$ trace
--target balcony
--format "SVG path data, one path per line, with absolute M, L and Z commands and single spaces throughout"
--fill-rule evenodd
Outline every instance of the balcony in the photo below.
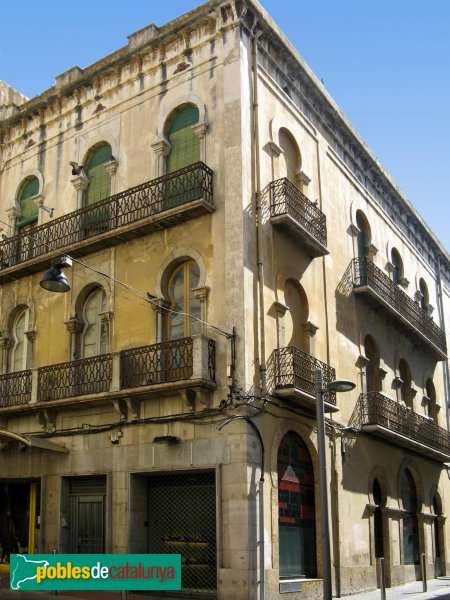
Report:
M 380 269 L 369 259 L 365 257 L 352 260 L 353 285 L 355 294 L 361 294 L 368 303 L 382 309 L 388 315 L 394 319 L 396 326 L 421 346 L 426 348 L 438 360 L 445 360 L 447 352 L 445 334 L 435 323 L 429 315 L 401 289 Z
M 0 242 L 0 283 L 43 270 L 48 267 L 49 260 L 53 257 L 66 253 L 76 252 L 77 256 L 84 255 L 105 247 L 112 246 L 159 229 L 166 228 L 213 211 L 213 172 L 204 164 L 200 162 L 137 186 L 34 228 L 31 232 L 19 234 Z
M 400 446 L 412 449 L 431 458 L 444 462 L 450 461 L 450 433 L 430 419 L 415 412 L 378 392 L 371 392 L 361 396 L 358 403 L 356 417 L 362 430 L 392 441 Z
M 288 232 L 305 247 L 309 255 L 313 258 L 328 254 L 327 245 L 326 217 L 315 204 L 311 201 L 286 178 L 283 178 L 270 183 L 270 220 L 273 225 L 282 228 Z
M 82 400 L 87 403 L 118 401 L 124 398 L 136 397 L 143 398 L 156 396 L 176 390 L 189 388 L 195 391 L 209 392 L 215 388 L 215 341 L 202 336 L 186 338 L 58 364 L 51 365 L 32 370 L 0 375 L 0 413 L 20 412 L 53 407 L 66 404 L 78 403 Z
M 315 410 L 316 397 L 315 392 L 315 371 L 321 369 L 323 376 L 324 389 L 327 384 L 335 379 L 335 369 L 331 367 L 298 348 L 292 346 L 277 349 L 273 351 L 269 359 L 267 376 L 269 388 L 273 394 L 296 405 Z M 324 396 L 325 412 L 334 412 L 338 410 L 336 406 L 336 392 L 326 392 Z

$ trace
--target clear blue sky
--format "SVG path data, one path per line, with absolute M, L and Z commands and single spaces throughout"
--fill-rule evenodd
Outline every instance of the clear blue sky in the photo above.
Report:
M 325 85 L 356 128 L 446 247 L 450 248 L 450 154 L 450 0 L 262 0 L 263 4 Z M 0 45 L 0 78 L 28 96 L 34 96 L 51 86 L 56 75 L 76 64 L 83 68 L 127 43 L 127 35 L 152 22 L 161 25 L 201 3 L 194 0 L 128 0 L 124 2 L 81 0 L 69 4 L 55 0 L 2 2 Z

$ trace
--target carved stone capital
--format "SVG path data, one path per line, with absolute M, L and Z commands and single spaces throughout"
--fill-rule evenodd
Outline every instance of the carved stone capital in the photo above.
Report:
M 192 126 L 193 131 L 196 136 L 200 138 L 205 137 L 205 136 L 207 132 L 208 126 L 206 122 L 202 122 Z
M 12 345 L 13 341 L 7 335 L 3 334 L 0 338 L 0 348 L 3 349 L 9 349 Z
M 367 247 L 367 254 L 369 259 L 372 260 L 373 260 L 378 252 L 378 248 L 372 243 L 370 243 Z
M 80 191 L 85 191 L 87 188 L 89 184 L 89 180 L 87 176 L 84 172 L 84 170 L 81 170 L 80 174 L 75 176 L 70 180 L 72 184 L 77 191 L 82 190 Z
M 311 180 L 306 174 L 304 171 L 299 171 L 296 175 L 296 182 L 300 185 L 300 189 L 303 189 L 307 187 L 311 181 Z
M 396 390 L 400 389 L 403 383 L 403 380 L 399 377 L 397 376 L 393 379 L 392 384 L 392 389 Z
M 101 322 L 111 322 L 114 314 L 113 311 L 104 311 L 99 313 L 100 318 Z
M 319 328 L 319 327 L 310 321 L 308 321 L 302 325 L 303 329 L 303 330 L 306 335 L 310 337 L 313 337 L 316 333 Z
M 168 301 L 164 298 L 153 298 L 151 302 L 151 306 L 153 310 L 157 313 L 163 314 L 167 311 L 165 310 L 170 307 L 170 305 Z
M 289 309 L 288 308 L 284 303 L 277 301 L 273 302 L 273 307 L 275 311 L 278 318 L 282 318 Z
M 355 366 L 361 370 L 366 368 L 366 367 L 370 362 L 370 360 L 364 355 L 360 354 L 357 359 L 355 363 Z
M 28 340 L 32 343 L 34 343 L 36 339 L 37 335 L 37 331 L 36 329 L 32 329 L 25 332 L 25 334 Z
M 18 218 L 20 215 L 21 214 L 20 209 L 15 206 L 14 206 L 5 210 L 5 212 L 8 216 L 10 220 L 12 220 Z
M 203 286 L 205 287 L 196 288 L 192 290 L 195 299 L 199 300 L 202 303 L 206 302 L 209 292 L 210 288 L 207 286 Z
M 273 155 L 274 157 L 278 157 L 282 154 L 283 150 L 276 143 L 272 141 L 271 141 L 266 144 L 267 151 Z
M 401 278 L 400 276 L 399 282 L 402 287 L 406 288 L 408 287 L 410 282 L 409 281 L 406 277 L 402 276 Z
M 170 144 L 164 140 L 158 140 L 151 144 L 151 146 L 157 156 L 161 156 L 161 155 L 165 157 L 169 155 L 170 149 Z
M 69 317 L 69 320 L 64 322 L 65 325 L 67 329 L 70 333 L 80 333 L 82 330 L 84 325 L 82 321 L 78 319 L 77 315 L 76 315 Z
M 41 208 L 43 206 L 44 202 L 44 197 L 41 193 L 33 198 L 33 203 L 39 208 Z
M 107 162 L 103 164 L 104 167 L 107 172 L 110 176 L 114 176 L 116 173 L 119 165 L 118 160 L 114 158 Z

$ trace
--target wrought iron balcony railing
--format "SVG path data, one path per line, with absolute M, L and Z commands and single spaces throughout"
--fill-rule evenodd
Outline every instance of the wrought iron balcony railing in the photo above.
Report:
M 83 395 L 95 394 L 108 391 L 110 387 L 112 376 L 112 358 L 111 354 L 105 354 L 83 359 L 48 366 L 38 369 L 38 401 L 56 400 Z
M 201 336 L 194 338 L 190 337 L 121 351 L 121 388 L 130 388 L 191 379 L 191 377 L 209 379 L 211 383 L 215 381 L 215 341 Z
M 327 236 L 326 217 L 315 204 L 311 201 L 286 178 L 277 180 L 270 183 L 270 219 L 273 224 L 283 226 L 287 228 L 297 236 L 307 248 L 312 257 L 322 256 L 328 254 L 327 245 Z
M 101 246 L 117 244 L 124 240 L 213 211 L 213 171 L 204 164 L 199 162 L 127 190 L 36 227 L 30 231 L 21 233 L 0 242 L 0 282 L 6 280 L 9 273 L 14 272 L 14 276 L 22 276 L 42 269 L 43 262 L 53 256 L 74 250 L 79 254 L 86 254 Z
M 22 404 L 26 404 L 31 401 L 32 381 L 32 370 L 26 370 L 0 375 L 0 407 L 17 405 Z
M 192 337 L 92 357 L 43 367 L 33 370 L 17 372 L 0 376 L 0 409 L 26 404 L 32 408 L 40 403 L 105 393 L 112 397 L 120 398 L 121 390 L 127 389 L 127 395 L 131 393 L 130 388 L 135 388 L 180 382 L 184 385 L 200 386 L 212 390 L 215 386 L 215 341 L 200 335 Z
M 268 362 L 268 383 L 277 395 L 292 397 L 305 400 L 311 405 L 315 403 L 315 373 L 318 369 L 322 370 L 324 389 L 327 384 L 335 379 L 335 369 L 296 347 L 291 346 L 274 350 Z M 328 410 L 335 410 L 336 400 L 336 392 L 325 392 L 324 401 Z
M 415 412 L 403 405 L 389 398 L 378 392 L 372 392 L 361 395 L 358 404 L 358 410 L 359 424 L 362 429 L 370 431 L 379 435 L 393 439 L 401 446 L 411 447 L 427 455 L 446 461 L 450 460 L 450 432 L 439 426 L 432 420 Z
M 371 303 L 374 302 L 385 309 L 391 316 L 395 317 L 397 325 L 401 326 L 407 334 L 411 336 L 421 343 L 426 345 L 439 360 L 445 359 L 447 353 L 445 334 L 427 313 L 402 290 L 380 269 L 368 257 L 360 257 L 352 261 L 354 291 L 365 295 Z

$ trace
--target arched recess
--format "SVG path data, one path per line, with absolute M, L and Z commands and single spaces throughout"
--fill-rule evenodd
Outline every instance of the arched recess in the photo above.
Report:
M 367 393 L 381 391 L 380 360 L 380 353 L 377 344 L 371 335 L 366 335 L 364 339 L 364 352 L 366 360 L 365 362 L 366 390 Z
M 398 250 L 395 247 L 391 249 L 390 257 L 390 261 L 392 266 L 392 279 L 395 285 L 401 285 L 403 277 L 404 276 L 403 263 L 402 259 Z
M 361 258 L 369 256 L 369 250 L 371 243 L 371 231 L 369 223 L 364 213 L 359 208 L 356 212 L 357 241 L 357 253 L 359 258 Z
M 83 162 L 85 171 L 88 181 L 87 187 L 84 191 L 84 195 L 83 202 L 85 206 L 90 206 L 103 199 L 111 196 L 111 175 L 107 169 L 106 165 L 110 163 L 112 159 L 112 149 L 110 144 L 106 141 L 102 141 L 90 148 L 85 157 Z
M 191 92 L 178 97 L 167 104 L 164 100 L 161 104 L 158 119 L 158 126 L 156 136 L 151 145 L 154 151 L 156 159 L 156 164 L 155 171 L 157 176 L 161 176 L 165 174 L 167 169 L 175 170 L 168 157 L 171 151 L 171 145 L 169 139 L 170 131 L 170 127 L 178 113 L 186 107 L 191 107 L 196 109 L 196 122 L 189 125 L 191 129 L 189 133 L 192 142 L 195 137 L 198 141 L 198 156 L 197 160 L 207 163 L 206 148 L 206 135 L 207 131 L 206 108 L 202 98 Z
M 420 296 L 420 305 L 423 311 L 427 313 L 428 313 L 430 304 L 428 287 L 424 279 L 420 277 L 419 282 L 418 289 Z
M 278 178 L 283 178 L 285 177 L 296 186 L 298 182 L 298 176 L 301 170 L 302 162 L 300 150 L 294 137 L 288 129 L 284 127 L 280 129 L 278 137 L 279 141 L 279 145 L 281 152 L 279 159 Z
M 278 510 L 279 579 L 308 578 L 317 577 L 316 556 L 316 523 L 314 466 L 306 443 L 295 431 L 289 430 L 281 439 L 277 454 Z
M 157 316 L 156 328 L 158 341 L 173 339 L 206 333 L 208 286 L 206 285 L 207 273 L 205 260 L 199 252 L 191 248 L 178 248 L 169 255 L 160 267 L 157 277 L 155 287 L 157 299 L 153 305 Z M 172 314 L 163 310 L 167 306 L 179 313 L 187 313 L 193 315 L 198 319 L 190 319 L 185 316 Z
M 432 526 L 433 530 L 432 547 L 435 570 L 435 578 L 444 575 L 446 571 L 446 567 L 445 530 L 445 518 L 443 511 L 442 497 L 438 489 L 437 485 L 433 485 L 431 491 L 430 503 L 432 516 Z
M 412 381 L 410 367 L 404 358 L 400 359 L 398 365 L 399 385 L 399 399 L 404 406 L 411 408 L 413 408 L 413 400 L 414 396 L 412 388 Z
M 31 182 L 35 182 L 34 187 L 31 194 L 29 194 L 30 204 L 29 209 L 35 210 L 37 216 L 31 222 L 35 221 L 39 222 L 39 206 L 41 206 L 43 202 L 43 197 L 44 179 L 42 173 L 37 169 L 26 169 L 16 187 L 16 194 L 14 200 L 14 208 L 12 212 L 17 216 L 17 220 L 19 223 L 22 218 L 22 205 L 23 201 L 21 199 L 25 186 Z
M 11 313 L 9 320 L 9 355 L 7 361 L 7 372 L 16 372 L 26 370 L 32 368 L 33 364 L 33 343 L 35 338 L 33 326 L 32 314 L 30 308 L 26 305 L 18 305 Z
M 432 378 L 427 378 L 425 385 L 425 397 L 426 405 L 425 409 L 427 416 L 431 418 L 437 425 L 438 421 L 439 407 L 437 404 L 437 401 L 435 388 Z
M 418 503 L 417 490 L 414 478 L 411 469 L 408 467 L 403 469 L 400 474 L 400 491 L 401 507 L 403 510 L 402 533 L 403 547 L 403 563 L 406 565 L 416 565 L 420 563 L 419 528 L 419 524 L 417 515 L 418 511 Z
M 72 294 L 72 309 L 71 316 L 65 323 L 70 335 L 70 359 L 75 360 L 109 352 L 111 322 L 113 313 L 111 309 L 112 296 L 109 281 L 100 282 L 93 279 L 88 283 L 77 293 Z
M 308 300 L 305 292 L 302 286 L 295 280 L 289 277 L 284 284 L 284 303 L 288 309 L 284 317 L 284 329 L 286 346 L 294 346 L 305 352 L 310 352 L 310 338 L 307 331 L 308 324 L 309 310 Z

